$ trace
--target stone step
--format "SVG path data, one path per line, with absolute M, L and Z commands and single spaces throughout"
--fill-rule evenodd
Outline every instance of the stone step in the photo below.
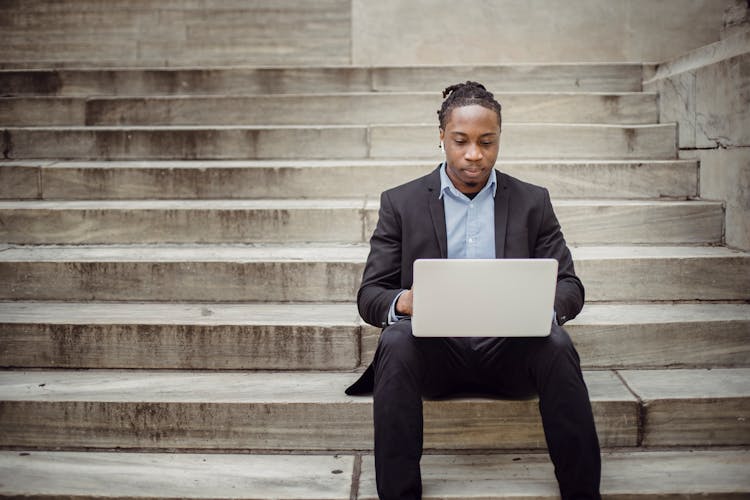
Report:
M 3 150 L 7 159 L 92 159 L 105 160 L 142 159 L 288 159 L 425 158 L 440 159 L 437 125 L 319 126 L 223 126 L 201 127 L 178 126 L 160 127 L 35 127 L 5 128 L 3 132 Z M 504 159 L 676 159 L 676 124 L 634 125 L 504 123 L 501 150 Z
M 683 445 L 688 442 L 694 445 L 704 446 L 750 444 L 750 421 L 748 417 L 750 397 L 750 369 L 714 369 L 710 370 L 688 370 L 620 371 L 620 375 L 631 391 L 638 395 L 644 411 L 643 446 L 662 446 Z
M 3 410 L 0 414 L 0 446 L 29 447 L 179 449 L 244 450 L 371 450 L 372 444 L 372 397 L 353 397 L 344 395 L 344 389 L 357 378 L 357 374 L 308 372 L 265 373 L 235 372 L 219 373 L 144 371 L 6 371 L 0 372 L 0 398 Z M 536 400 L 500 400 L 474 396 L 425 403 L 425 449 L 537 449 L 546 447 Z M 605 447 L 629 447 L 638 445 L 639 407 L 637 400 L 612 371 L 594 371 L 585 373 L 601 443 Z M 473 425 L 458 433 L 468 420 Z M 723 406 L 718 400 L 717 411 Z
M 353 373 L 288 372 L 278 373 L 227 372 L 223 373 L 144 371 L 5 371 L 0 373 L 0 398 L 2 402 L 0 446 L 29 447 L 191 449 L 234 450 L 366 450 L 372 447 L 371 397 L 347 397 L 342 391 L 358 376 Z M 750 388 L 746 382 L 750 369 L 626 371 L 620 376 L 610 371 L 584 372 L 603 448 L 639 446 L 641 436 L 648 445 L 661 434 L 675 446 L 692 446 L 704 444 L 750 445 L 746 415 L 750 408 Z M 536 400 L 500 400 L 481 397 L 454 398 L 425 402 L 425 449 L 542 449 L 546 447 Z
M 138 498 L 165 499 L 190 498 L 194 499 L 301 500 L 349 500 L 352 487 L 354 463 L 360 459 L 354 455 L 282 455 L 232 454 L 53 452 L 29 450 L 0 452 L 0 469 L 4 478 L 0 487 L 0 496 L 21 498 L 73 498 L 80 499 Z
M 66 69 L 0 70 L 0 96 L 56 95 L 63 96 L 85 96 L 110 95 L 134 96 L 153 95 L 207 95 L 297 94 L 302 93 L 424 91 L 428 89 L 438 94 L 449 84 L 470 80 L 482 82 L 493 92 L 521 92 L 531 90 L 546 92 L 638 92 L 642 90 L 643 68 L 640 64 L 507 64 L 482 66 L 358 67 L 274 67 L 83 69 Z
M 375 198 L 384 190 L 423 175 L 434 169 L 439 161 L 397 160 L 256 161 L 197 161 L 89 162 L 35 161 L 0 161 L 0 198 L 85 199 L 167 199 L 204 198 L 221 199 L 366 197 Z M 553 198 L 689 198 L 698 196 L 698 162 L 685 160 L 609 161 L 517 161 L 499 160 L 496 167 L 502 171 L 526 181 L 547 187 Z
M 750 453 L 746 450 L 730 450 L 709 451 L 629 451 L 603 452 L 602 457 L 601 494 L 603 499 L 710 498 L 721 499 L 747 496 L 750 491 L 750 477 L 747 472 L 750 461 Z M 485 455 L 425 455 L 421 462 L 424 500 L 503 500 L 517 499 L 558 500 L 560 496 L 552 465 L 547 456 L 517 453 Z M 366 455 L 362 461 L 358 500 L 377 500 L 374 472 L 374 458 Z
M 221 243 L 368 242 L 377 222 L 379 202 L 358 200 L 146 200 L 142 201 L 0 201 L 0 242 L 19 244 L 58 244 Z M 558 200 L 553 204 L 569 244 L 641 244 L 720 243 L 722 239 L 724 214 L 721 202 L 686 201 L 571 200 Z
M 0 326 L 3 347 L 0 351 L 0 366 L 34 368 L 205 369 L 214 370 L 345 370 L 368 364 L 373 357 L 380 330 L 361 322 L 354 304 L 121 303 L 89 302 L 0 302 Z M 584 368 L 750 367 L 750 304 L 587 304 L 581 314 L 564 326 L 575 342 Z
M 296 500 L 313 499 L 320 500 L 377 499 L 374 480 L 374 461 L 371 455 L 286 455 L 198 454 L 24 451 L 0 451 L 0 468 L 7 473 L 0 490 L 0 495 L 29 498 L 61 497 L 83 499 L 133 498 L 145 495 L 158 499 L 185 498 L 230 498 Z M 750 453 L 746 450 L 721 450 L 655 451 L 615 451 L 602 453 L 602 498 L 687 498 L 698 497 L 709 500 L 744 497 L 750 493 L 750 477 L 746 473 L 750 464 Z M 487 455 L 425 455 L 421 461 L 424 499 L 459 499 L 504 500 L 527 498 L 554 500 L 560 498 L 552 466 L 545 453 L 499 453 Z
M 350 302 L 356 295 L 368 249 L 366 245 L 172 245 L 84 246 L 0 246 L 0 280 L 7 285 L 0 289 L 0 300 L 209 301 L 215 302 L 250 301 Z M 572 249 L 577 272 L 585 284 L 589 301 L 750 300 L 750 254 L 719 247 L 668 246 L 586 246 Z
M 358 125 L 381 123 L 437 123 L 436 110 L 441 107 L 442 99 L 440 93 L 400 93 L 306 94 L 248 96 L 112 97 L 87 98 L 77 97 L 46 97 L 0 98 L 0 124 L 5 126 L 162 125 Z M 504 122 L 641 124 L 659 122 L 656 93 L 546 93 L 526 92 L 522 93 L 498 93 L 494 96 L 503 106 Z

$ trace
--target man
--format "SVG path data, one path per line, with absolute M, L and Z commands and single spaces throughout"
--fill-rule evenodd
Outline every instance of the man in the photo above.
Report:
M 599 446 L 587 390 L 581 374 L 579 357 L 567 333 L 559 326 L 576 316 L 583 306 L 584 288 L 575 274 L 572 259 L 551 206 L 548 190 L 522 182 L 493 169 L 499 152 L 501 125 L 501 106 L 481 83 L 469 82 L 448 87 L 443 93 L 444 101 L 438 113 L 440 142 L 447 160 L 428 175 L 384 192 L 358 299 L 359 314 L 369 323 L 383 328 L 373 363 L 347 394 L 374 393 L 375 460 L 377 488 L 381 500 L 421 499 L 420 462 L 423 436 L 422 397 L 446 396 L 458 392 L 474 392 L 503 397 L 526 397 L 537 394 L 548 447 L 563 498 L 599 498 L 600 459 Z M 554 258 L 559 262 L 554 312 L 550 310 L 551 328 L 548 338 L 415 338 L 411 332 L 413 262 L 419 258 Z M 454 314 L 468 315 L 473 312 L 459 309 Z

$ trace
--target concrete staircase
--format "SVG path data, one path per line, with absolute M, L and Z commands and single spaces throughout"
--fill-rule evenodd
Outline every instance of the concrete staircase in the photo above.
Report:
M 485 82 L 505 106 L 500 170 L 548 187 L 587 293 L 587 307 L 568 327 L 581 355 L 603 449 L 603 494 L 609 498 L 749 498 L 750 490 L 750 254 L 725 248 L 722 203 L 698 199 L 698 163 L 678 159 L 676 125 L 659 123 L 656 94 L 640 92 L 645 68 L 635 64 L 480 66 L 476 67 L 125 69 L 0 70 L 0 123 L 5 160 L 0 163 L 0 418 L 0 496 L 48 498 L 191 498 L 375 499 L 370 398 L 347 398 L 342 390 L 371 359 L 379 331 L 360 321 L 353 303 L 376 218 L 379 191 L 430 171 L 439 162 L 436 111 L 443 86 L 470 78 Z M 557 491 L 535 402 L 460 398 L 425 402 L 425 498 L 556 498 Z

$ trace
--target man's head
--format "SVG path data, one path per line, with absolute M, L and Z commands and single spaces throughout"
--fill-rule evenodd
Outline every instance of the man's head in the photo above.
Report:
M 443 92 L 444 101 L 438 113 L 440 124 L 440 139 L 446 155 L 446 171 L 451 180 L 458 189 L 465 193 L 474 193 L 480 191 L 489 177 L 498 155 L 501 125 L 501 106 L 494 98 L 493 94 L 489 92 L 479 83 L 467 81 L 466 83 L 454 85 L 446 88 Z

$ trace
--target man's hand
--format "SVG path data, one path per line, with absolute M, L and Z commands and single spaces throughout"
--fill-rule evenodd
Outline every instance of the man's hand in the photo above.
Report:
M 395 310 L 398 315 L 402 315 L 411 316 L 413 311 L 413 290 L 409 289 L 400 295 L 395 306 Z

